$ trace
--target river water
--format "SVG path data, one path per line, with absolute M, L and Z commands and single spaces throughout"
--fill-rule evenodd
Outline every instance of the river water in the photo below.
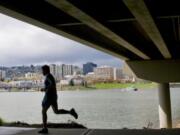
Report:
M 121 128 L 140 128 L 147 127 L 148 123 L 152 123 L 152 128 L 158 128 L 159 123 L 158 114 L 158 94 L 156 89 L 149 90 L 129 91 L 124 91 L 117 89 L 112 90 L 99 90 L 77 91 L 62 91 L 58 92 L 58 102 L 60 108 L 69 109 L 73 107 L 76 109 L 79 115 L 79 119 L 75 121 L 73 117 L 66 115 L 55 115 L 50 107 L 48 114 L 48 122 L 68 122 L 68 120 L 72 120 L 84 125 L 89 128 L 114 128 L 112 129 Z M 0 92 L 0 116 L 6 121 L 21 121 L 31 123 L 41 123 L 41 101 L 43 97 L 44 93 L 38 92 Z M 174 127 L 177 123 L 180 123 L 180 89 L 178 88 L 171 89 L 172 107 L 173 123 Z

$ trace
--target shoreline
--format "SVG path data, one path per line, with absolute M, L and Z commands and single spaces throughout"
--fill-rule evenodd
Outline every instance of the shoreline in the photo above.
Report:
M 61 88 L 57 87 L 57 91 L 81 91 L 98 90 L 105 90 L 120 89 L 120 90 L 125 89 L 141 89 L 139 90 L 146 89 L 150 89 L 157 88 L 157 84 L 155 83 L 95 83 L 97 84 L 93 84 L 86 87 L 82 86 L 65 86 Z M 21 90 L 17 89 L 8 90 L 3 89 L 1 90 L 0 91 L 1 92 L 39 92 L 39 90 L 27 89 L 29 90 L 19 89 Z
M 83 125 L 78 123 L 77 123 L 73 121 L 69 121 L 66 123 L 47 123 L 49 129 L 50 128 L 80 128 L 86 129 L 88 128 Z M 42 124 L 30 124 L 23 122 L 18 121 L 16 122 L 2 122 L 4 123 L 0 124 L 0 127 L 16 127 L 31 128 L 41 128 L 42 126 Z
M 76 128 L 77 129 L 88 129 L 87 127 L 79 123 L 73 121 L 69 121 L 66 123 L 47 123 L 49 129 L 50 128 L 57 128 L 72 129 Z M 5 122 L 1 124 L 0 123 L 0 127 L 10 127 L 25 128 L 41 128 L 42 126 L 42 124 L 29 124 L 24 122 L 18 121 L 16 122 Z M 161 129 L 158 127 L 154 128 L 150 126 L 144 126 L 141 128 L 137 128 L 140 129 Z M 174 122 L 174 127 L 173 125 L 172 129 L 175 128 L 180 128 L 180 122 L 179 124 L 176 120 L 176 122 Z M 121 129 L 130 129 L 132 128 L 124 127 Z

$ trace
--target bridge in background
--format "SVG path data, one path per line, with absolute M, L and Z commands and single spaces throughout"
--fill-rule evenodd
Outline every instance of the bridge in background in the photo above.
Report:
M 159 110 L 160 128 L 172 128 L 171 108 L 170 95 L 169 82 L 179 82 L 180 80 L 180 34 L 180 10 L 178 0 L 165 0 L 167 1 L 159 0 L 105 0 L 103 1 L 85 0 L 10 0 L 0 0 L 0 12 L 7 15 L 42 28 L 89 46 L 117 57 L 126 61 L 127 63 L 138 77 L 144 79 L 153 81 L 159 83 Z

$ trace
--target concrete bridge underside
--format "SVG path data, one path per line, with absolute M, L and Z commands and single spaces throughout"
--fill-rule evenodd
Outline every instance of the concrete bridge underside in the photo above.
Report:
M 39 0 L 35 1 L 31 0 L 0 0 L 0 12 L 7 15 L 34 25 L 63 36 L 112 55 L 125 60 L 134 72 L 139 78 L 150 80 L 159 83 L 159 108 L 160 128 L 172 128 L 169 82 L 180 82 L 180 72 L 178 72 L 180 68 L 180 9 L 178 0 L 116 0 L 104 1 L 82 0 Z

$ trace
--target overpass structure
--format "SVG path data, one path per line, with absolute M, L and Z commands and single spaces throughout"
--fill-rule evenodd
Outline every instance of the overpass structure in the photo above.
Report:
M 20 20 L 37 26 L 65 37 L 74 40 L 83 44 L 125 60 L 130 67 L 139 78 L 153 81 L 159 83 L 159 110 L 160 128 L 172 128 L 171 108 L 170 95 L 169 82 L 180 82 L 180 59 L 180 10 L 178 0 L 110 0 L 105 0 L 103 1 L 97 0 L 37 0 L 0 0 L 0 12 Z

